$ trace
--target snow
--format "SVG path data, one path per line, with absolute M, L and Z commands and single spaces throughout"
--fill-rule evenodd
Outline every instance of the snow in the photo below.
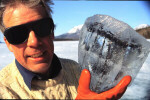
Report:
M 150 90 L 150 84 L 149 86 L 150 82 L 150 55 L 149 53 L 148 57 L 142 67 L 135 80 L 134 81 L 131 86 L 129 86 L 126 92 L 122 98 L 120 99 L 123 100 L 150 100 L 148 99 Z M 55 42 L 54 43 L 55 47 L 55 51 L 56 55 L 58 55 L 60 57 L 71 59 L 77 61 L 78 61 L 78 41 L 57 41 Z M 0 70 L 5 66 L 10 63 L 11 63 L 14 58 L 12 53 L 10 52 L 9 51 L 4 43 L 0 43 Z M 149 39 L 148 41 L 150 41 Z
M 55 42 L 54 43 L 54 51 L 58 57 L 70 59 L 75 60 L 77 63 L 78 61 L 78 41 L 57 41 Z
M 149 27 L 149 25 L 147 24 L 142 24 L 138 25 L 138 26 L 134 28 L 136 30 Z
M 74 27 L 67 32 L 69 34 L 76 33 L 80 31 L 83 25 L 84 24 L 80 25 Z

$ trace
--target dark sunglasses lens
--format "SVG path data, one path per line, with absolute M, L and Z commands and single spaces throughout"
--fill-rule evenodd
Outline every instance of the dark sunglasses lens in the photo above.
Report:
M 18 44 L 22 43 L 27 39 L 28 35 L 29 32 L 27 28 L 23 26 L 15 26 L 17 27 L 13 27 L 9 29 L 4 32 L 4 36 L 5 36 L 9 43 L 14 44 Z
M 33 27 L 35 29 L 33 29 L 38 36 L 43 37 L 50 35 L 52 32 L 54 25 L 52 25 L 53 22 L 49 19 L 46 19 L 42 20 L 39 22 Z
M 8 41 L 9 43 L 14 44 L 20 44 L 26 41 L 28 37 L 30 30 L 30 29 L 33 30 L 36 34 L 36 35 L 40 37 L 44 37 L 50 35 L 52 33 L 54 29 L 54 25 L 52 19 L 48 18 L 44 19 L 43 19 L 33 22 L 21 25 L 15 26 L 5 30 L 4 35 Z

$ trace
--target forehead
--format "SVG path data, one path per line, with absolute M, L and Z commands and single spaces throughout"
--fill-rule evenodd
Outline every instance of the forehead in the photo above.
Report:
M 46 17 L 47 15 L 43 7 L 42 6 L 38 6 L 34 8 L 31 8 L 21 4 L 18 5 L 18 6 L 14 8 L 15 7 L 6 7 L 6 9 L 3 15 L 3 20 L 4 26 L 7 27 L 5 28 L 14 26 L 27 23 L 33 21 Z

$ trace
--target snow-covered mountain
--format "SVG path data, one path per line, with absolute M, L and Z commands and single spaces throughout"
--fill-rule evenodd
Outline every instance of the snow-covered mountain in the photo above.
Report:
M 79 33 L 79 32 L 81 29 L 83 25 L 84 24 L 80 25 L 74 27 L 66 33 L 70 34 L 75 33 Z
M 66 39 L 77 40 L 79 39 L 79 33 L 83 25 L 84 24 L 80 25 L 74 27 L 68 31 L 68 32 L 61 35 L 55 37 L 55 39 L 59 39 L 57 40 L 64 39 L 62 40 Z M 137 30 L 145 28 L 150 27 L 150 25 L 146 24 L 142 24 L 138 25 L 138 26 L 133 29 L 136 30 Z
M 150 27 L 150 25 L 146 24 L 141 24 L 139 25 L 133 29 L 137 30 L 145 28 Z
M 66 33 L 59 36 L 56 36 L 55 39 L 67 39 L 78 40 L 79 38 L 79 33 L 83 25 L 80 25 L 76 26 L 71 29 Z

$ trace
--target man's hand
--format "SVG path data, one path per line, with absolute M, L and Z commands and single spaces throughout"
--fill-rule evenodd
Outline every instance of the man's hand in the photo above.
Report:
M 127 87 L 131 81 L 131 76 L 126 76 L 113 88 L 107 91 L 103 92 L 99 94 L 96 93 L 90 90 L 89 85 L 90 87 L 90 80 L 91 76 L 89 71 L 86 69 L 84 69 L 81 74 L 79 81 L 78 91 L 78 95 L 77 95 L 76 99 L 95 99 L 110 100 L 116 100 L 121 98 L 125 91 L 126 91 Z

